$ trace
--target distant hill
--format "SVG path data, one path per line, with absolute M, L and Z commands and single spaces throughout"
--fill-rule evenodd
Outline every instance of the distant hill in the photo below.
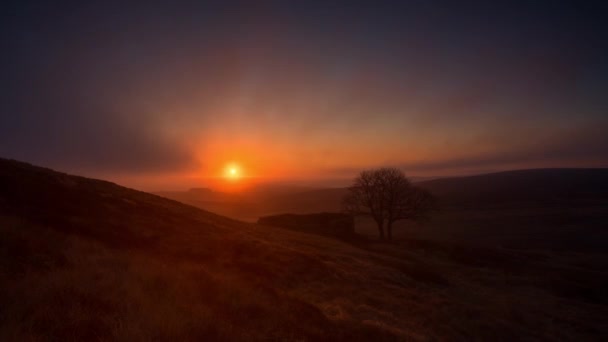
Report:
M 529 169 L 494 173 L 463 177 L 446 178 L 420 182 L 416 184 L 429 190 L 445 204 L 486 204 L 512 202 L 549 201 L 570 201 L 592 199 L 608 199 L 608 169 Z
M 283 340 L 287 341 L 502 340 L 599 340 L 608 334 L 607 259 L 600 253 L 561 254 L 548 250 L 531 252 L 487 246 L 470 246 L 441 241 L 404 238 L 388 244 L 365 238 L 352 245 L 335 239 L 268 226 L 244 223 L 155 195 L 133 190 L 105 181 L 74 176 L 12 160 L 0 159 L 0 341 L 87 341 L 104 340 L 157 341 L 243 340 L 252 341 Z M 300 198 L 336 197 L 340 190 L 302 193 Z
M 529 203 L 537 203 L 571 204 L 588 200 L 594 201 L 604 199 L 608 200 L 608 169 L 532 169 L 510 171 L 461 177 L 442 178 L 415 182 L 415 184 L 427 189 L 437 197 L 442 205 L 456 206 L 519 205 Z M 283 186 L 274 188 L 261 187 L 249 192 L 238 194 L 194 190 L 179 192 L 158 192 L 159 195 L 229 216 L 253 222 L 260 216 L 284 213 L 295 213 L 302 214 L 327 211 L 341 211 L 341 200 L 347 192 L 347 188 L 307 188 Z
M 453 177 L 419 181 L 414 178 L 414 183 L 430 191 L 444 203 L 451 204 L 483 204 L 513 202 L 540 201 L 566 201 L 608 199 L 608 169 L 597 168 L 595 169 L 530 169 L 509 171 L 461 177 Z M 317 211 L 330 210 L 339 210 L 341 200 L 347 192 L 346 188 L 326 188 L 286 193 L 279 196 L 272 197 L 271 201 L 277 208 L 282 207 L 288 210 L 298 211 L 305 207 Z

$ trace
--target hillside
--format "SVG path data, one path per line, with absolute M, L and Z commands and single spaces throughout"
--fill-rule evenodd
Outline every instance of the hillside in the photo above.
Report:
M 444 178 L 416 183 L 429 190 L 445 204 L 472 204 L 477 205 L 503 203 L 558 202 L 582 200 L 608 200 L 608 169 L 531 169 L 527 170 L 517 170 L 463 177 Z
M 548 251 L 521 251 L 503 248 L 475 247 L 422 239 L 403 239 L 393 244 L 380 244 L 372 240 L 355 245 L 324 237 L 240 222 L 164 198 L 125 188 L 108 182 L 69 175 L 15 161 L 0 159 L 0 341 L 46 340 L 340 340 L 517 340 L 599 340 L 608 334 L 607 258 L 602 254 L 564 254 Z

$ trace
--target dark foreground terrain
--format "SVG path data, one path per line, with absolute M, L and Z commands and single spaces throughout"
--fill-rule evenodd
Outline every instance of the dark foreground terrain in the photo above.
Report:
M 311 234 L 240 222 L 161 197 L 124 188 L 111 183 L 63 174 L 22 163 L 0 159 L 0 341 L 142 340 L 448 340 L 460 341 L 483 340 L 604 340 L 608 334 L 608 256 L 605 251 L 606 202 L 595 196 L 586 203 L 583 197 L 566 213 L 573 220 L 563 223 L 563 203 L 537 211 L 529 205 L 497 204 L 481 208 L 449 206 L 439 213 L 435 225 L 404 228 L 400 239 L 393 243 L 380 243 L 364 238 L 355 244 Z M 590 239 L 577 239 L 571 247 L 568 237 L 595 233 Z M 372 234 L 363 222 L 360 232 Z M 530 230 L 539 237 L 529 240 Z M 552 218 L 558 230 L 550 230 Z

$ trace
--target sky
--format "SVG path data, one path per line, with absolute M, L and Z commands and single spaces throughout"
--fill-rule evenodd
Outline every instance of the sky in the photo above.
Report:
M 303 182 L 328 184 L 350 179 L 362 169 L 385 166 L 399 167 L 412 177 L 434 177 L 540 167 L 608 167 L 608 28 L 606 4 L 590 1 L 482 1 L 469 2 L 416 0 L 408 1 L 191 1 L 142 2 L 138 5 L 108 1 L 64 2 L 20 1 L 5 5 L 0 16 L 0 157 L 17 159 L 71 173 L 111 180 L 147 191 L 218 185 L 230 164 L 237 166 L 243 179 L 267 182 Z

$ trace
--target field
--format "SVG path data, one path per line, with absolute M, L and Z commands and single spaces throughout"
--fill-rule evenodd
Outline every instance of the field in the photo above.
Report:
M 0 341 L 73 340 L 351 340 L 469 341 L 474 340 L 603 340 L 608 334 L 608 257 L 602 248 L 606 243 L 606 202 L 597 199 L 568 206 L 549 204 L 472 207 L 447 205 L 428 222 L 421 225 L 404 224 L 395 243 L 378 243 L 373 226 L 361 219 L 356 226 L 362 238 L 353 243 L 230 219 L 162 197 L 120 187 L 112 183 L 71 176 L 13 161 L 0 160 Z

